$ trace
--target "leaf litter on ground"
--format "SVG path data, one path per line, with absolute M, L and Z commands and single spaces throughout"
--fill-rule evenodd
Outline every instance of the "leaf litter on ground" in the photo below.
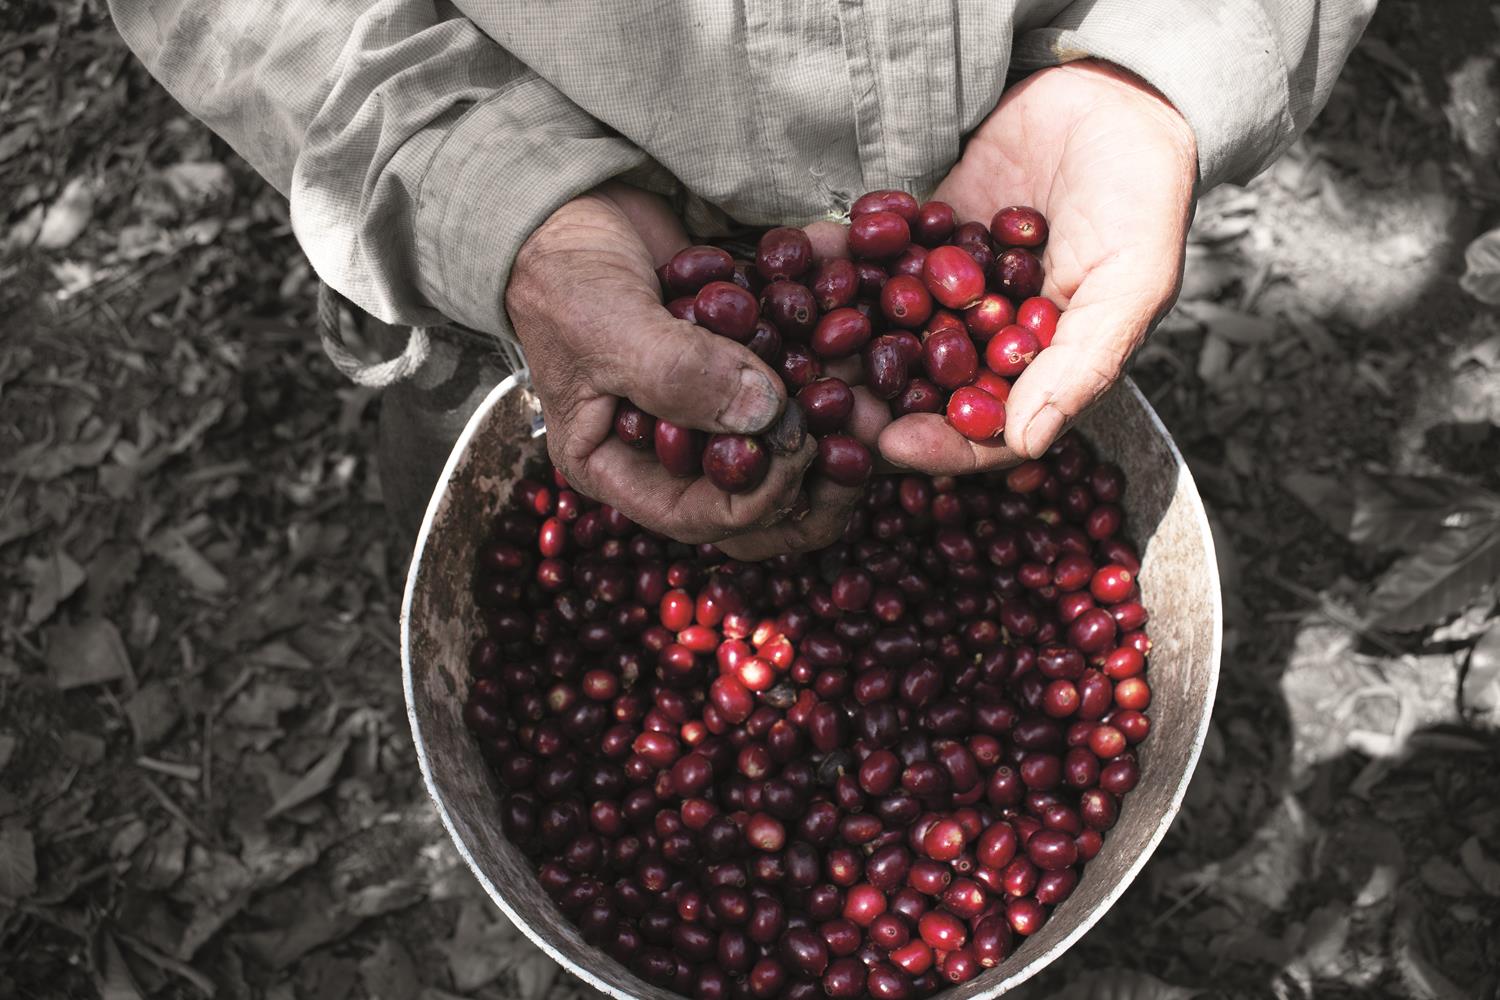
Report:
M 23 900 L 32 895 L 37 889 L 37 867 L 33 834 L 24 827 L 17 825 L 0 826 L 0 898 L 15 902 Z
M 1459 855 L 1463 868 L 1475 885 L 1488 896 L 1500 898 L 1500 863 L 1490 857 L 1477 836 L 1471 836 L 1460 846 Z
M 87 574 L 60 546 L 45 556 L 29 557 L 22 565 L 31 589 L 26 614 L 27 623 L 34 627 L 49 620 L 60 604 L 68 599 L 86 582 Z
M 76 177 L 69 181 L 54 203 L 46 210 L 35 238 L 35 243 L 40 249 L 57 250 L 67 248 L 81 235 L 93 216 L 95 202 L 94 185 L 90 178 Z
M 133 682 L 130 659 L 118 628 L 107 617 L 86 618 L 76 623 L 53 625 L 44 630 L 45 658 L 56 686 L 65 691 L 75 688 L 124 680 Z

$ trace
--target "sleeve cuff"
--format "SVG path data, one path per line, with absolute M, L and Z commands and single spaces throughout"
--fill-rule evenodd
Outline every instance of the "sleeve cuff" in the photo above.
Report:
M 434 155 L 420 185 L 415 228 L 418 282 L 427 301 L 442 313 L 474 329 L 504 337 L 514 337 L 504 307 L 504 294 L 515 255 L 532 232 L 562 204 L 605 181 L 640 166 L 648 159 L 640 149 L 605 128 L 539 78 L 532 75 L 474 106 L 451 128 Z
M 1031 30 L 1018 38 L 1012 65 L 1026 71 L 1085 58 L 1105 59 L 1135 73 L 1164 94 L 1194 129 L 1198 148 L 1201 183 L 1205 189 L 1223 181 L 1245 183 L 1295 136 L 1287 74 L 1272 29 L 1258 5 L 1250 0 L 1205 3 L 1200 0 L 1079 0 L 1065 9 L 1048 26 Z

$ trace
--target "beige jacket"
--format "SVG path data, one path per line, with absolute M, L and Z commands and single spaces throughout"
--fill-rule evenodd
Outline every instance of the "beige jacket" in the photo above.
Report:
M 1009 76 L 1085 56 L 1110 60 L 1139 74 L 1173 101 L 1196 131 L 1203 185 L 1248 179 L 1278 155 L 1323 107 L 1339 70 L 1374 9 L 1370 0 L 445 0 L 109 0 L 125 40 L 163 84 L 290 198 L 294 231 L 321 278 L 372 314 L 390 322 L 431 325 L 450 318 L 482 331 L 509 333 L 502 297 L 514 254 L 533 229 L 565 200 L 616 176 L 675 197 L 693 232 L 722 232 L 727 224 L 800 223 L 837 212 L 863 190 L 896 186 L 925 195 L 954 164 L 963 138 L 996 104 Z

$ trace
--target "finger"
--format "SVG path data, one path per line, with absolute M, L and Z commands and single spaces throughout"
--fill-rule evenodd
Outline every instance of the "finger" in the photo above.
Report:
M 964 437 L 949 425 L 941 414 L 909 414 L 892 422 L 880 433 L 878 445 L 882 456 L 897 467 L 937 475 L 959 475 L 1017 465 L 1021 458 L 1002 442 L 974 442 Z
M 803 228 L 812 245 L 814 261 L 819 262 L 831 258 L 849 256 L 847 245 L 848 227 L 844 224 L 831 221 L 817 221 Z
M 850 386 L 859 385 L 863 380 L 863 362 L 857 354 L 849 357 L 824 360 L 822 367 L 823 375 L 837 377 Z
M 873 452 L 877 449 L 879 437 L 884 428 L 892 422 L 889 404 L 877 397 L 863 386 L 854 386 L 852 392 L 854 399 L 854 408 L 846 425 L 847 433 L 863 444 Z
M 811 551 L 831 544 L 839 538 L 864 494 L 864 487 L 843 487 L 821 478 L 809 482 L 805 510 L 768 528 L 735 536 L 718 543 L 718 547 L 732 558 L 744 561 L 759 561 L 782 553 Z
M 685 543 L 714 542 L 775 523 L 793 510 L 804 474 L 816 455 L 816 446 L 810 439 L 792 455 L 773 457 L 766 478 L 755 490 L 741 494 L 727 494 L 704 476 L 689 479 L 671 477 L 650 452 L 634 449 L 611 437 L 565 474 L 586 494 L 612 504 L 633 521 Z
M 767 365 L 744 346 L 673 317 L 663 308 L 650 302 L 618 305 L 613 322 L 618 333 L 608 354 L 597 354 L 586 360 L 597 370 L 591 381 L 602 392 L 629 399 L 653 415 L 684 426 L 720 433 L 757 433 L 771 425 L 787 400 L 783 384 Z
M 1140 285 L 1118 281 L 1101 270 L 1087 277 L 1060 320 L 1052 343 L 1037 356 L 1016 381 L 1007 403 L 1006 445 L 1023 458 L 1040 457 L 1064 429 L 1118 381 L 1131 354 L 1142 344 L 1152 324 L 1170 305 L 1172 291 L 1162 296 L 1139 291 Z
M 665 263 L 680 250 L 689 245 L 690 241 L 677 215 L 666 200 L 660 196 L 617 181 L 609 181 L 597 187 L 596 192 L 610 200 L 627 218 L 652 256 L 652 266 L 657 267 Z

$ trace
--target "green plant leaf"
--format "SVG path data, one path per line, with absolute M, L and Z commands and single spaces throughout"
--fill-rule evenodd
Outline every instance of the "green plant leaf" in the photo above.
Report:
M 1357 473 L 1348 478 L 1294 472 L 1283 478 L 1281 485 L 1328 524 L 1330 528 L 1354 542 L 1380 550 L 1412 552 L 1442 536 L 1446 531 L 1484 522 L 1500 522 L 1500 496 L 1473 484 L 1449 478 Z
M 24 899 L 36 891 L 37 868 L 34 841 L 30 831 L 20 826 L 0 827 L 0 897 L 12 901 Z
M 1487 520 L 1448 530 L 1416 552 L 1397 561 L 1378 582 L 1370 600 L 1367 621 L 1374 628 L 1390 631 L 1409 631 L 1435 624 L 1460 611 L 1500 577 L 1500 522 Z
M 1399 476 L 1375 477 L 1358 472 L 1353 481 L 1354 507 L 1349 530 L 1350 540 L 1382 550 L 1413 551 L 1453 529 L 1500 520 L 1500 497 L 1475 485 L 1458 480 L 1437 477 Z

